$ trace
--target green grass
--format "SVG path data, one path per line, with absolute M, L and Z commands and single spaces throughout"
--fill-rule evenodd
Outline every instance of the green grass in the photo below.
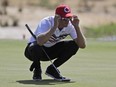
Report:
M 104 24 L 96 27 L 97 26 L 86 27 L 85 32 L 86 30 L 85 35 L 87 37 L 95 37 L 96 38 L 101 37 L 112 36 L 116 36 L 116 24 L 112 23 L 108 24 Z
M 43 75 L 43 81 L 39 82 L 35 82 L 31 80 L 32 76 L 32 72 L 28 72 L 30 71 L 28 69 L 31 63 L 31 62 L 24 57 L 23 54 L 24 49 L 26 45 L 26 41 L 14 40 L 0 40 L 0 87 L 115 87 L 116 85 L 116 42 L 115 42 L 89 41 L 87 43 L 87 48 L 82 50 L 81 48 L 75 56 L 74 56 L 67 62 L 62 66 L 59 68 L 61 72 L 63 75 L 72 79 L 72 81 L 68 83 L 66 82 L 61 82 L 50 80 L 52 79 L 48 77 L 44 74 L 46 67 L 51 63 L 49 62 L 42 62 L 42 66 L 43 72 L 42 77 Z

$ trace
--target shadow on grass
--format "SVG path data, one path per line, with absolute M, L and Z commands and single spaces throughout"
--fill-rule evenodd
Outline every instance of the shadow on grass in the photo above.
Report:
M 15 81 L 22 84 L 29 84 L 42 85 L 50 85 L 63 84 L 70 83 L 74 83 L 76 81 L 69 81 L 71 82 L 63 81 L 58 81 L 51 79 L 43 79 L 42 81 L 38 81 L 28 80 L 21 80 Z

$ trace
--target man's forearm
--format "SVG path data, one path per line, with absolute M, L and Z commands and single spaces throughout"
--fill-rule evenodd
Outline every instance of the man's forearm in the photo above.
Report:
M 86 46 L 86 40 L 82 32 L 83 31 L 81 31 L 79 26 L 74 26 L 77 34 L 77 41 L 76 42 L 80 48 L 85 48 Z
M 41 46 L 48 41 L 51 36 L 52 36 L 56 29 L 56 27 L 51 27 L 53 28 L 48 31 L 37 36 L 37 43 Z

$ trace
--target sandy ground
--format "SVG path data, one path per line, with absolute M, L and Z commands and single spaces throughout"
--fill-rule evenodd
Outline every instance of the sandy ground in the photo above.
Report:
M 17 8 L 12 8 L 11 6 L 8 10 L 9 15 L 13 15 L 13 16 L 18 18 L 19 20 L 19 26 L 17 27 L 0 27 L 0 39 L 5 39 L 3 38 L 10 39 L 26 39 L 30 38 L 31 35 L 30 34 L 26 28 L 25 25 L 26 23 L 29 24 L 29 25 L 31 28 L 33 32 L 35 30 L 37 26 L 39 21 L 43 18 L 47 16 L 54 15 L 54 11 L 53 10 L 49 10 L 42 8 L 25 8 L 22 13 L 18 13 L 17 10 Z M 80 20 L 80 25 L 83 29 L 84 26 L 93 26 L 93 25 L 95 26 L 106 23 L 116 23 L 116 11 L 114 11 L 111 13 L 105 14 L 107 13 L 102 12 L 98 13 L 100 12 L 92 12 L 80 13 L 73 11 L 74 14 L 78 15 L 78 16 Z

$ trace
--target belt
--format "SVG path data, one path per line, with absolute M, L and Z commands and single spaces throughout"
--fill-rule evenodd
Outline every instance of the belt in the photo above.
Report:
M 29 46 L 37 45 L 37 41 L 32 42 L 28 43 L 28 47 Z

